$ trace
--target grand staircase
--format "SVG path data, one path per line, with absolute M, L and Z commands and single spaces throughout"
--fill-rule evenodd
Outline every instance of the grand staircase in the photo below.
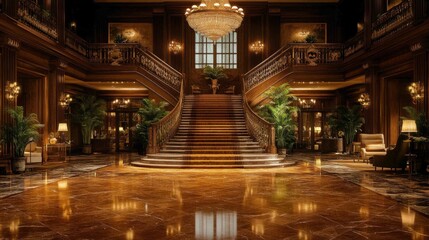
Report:
M 154 167 L 179 168 L 240 168 L 263 167 L 273 167 L 285 165 L 285 161 L 276 154 L 268 154 L 260 147 L 259 143 L 253 140 L 246 128 L 241 95 L 203 94 L 200 95 L 189 95 L 185 97 L 182 114 L 181 122 L 177 132 L 162 148 L 159 153 L 153 154 L 149 154 L 137 162 L 132 162 L 133 166 Z

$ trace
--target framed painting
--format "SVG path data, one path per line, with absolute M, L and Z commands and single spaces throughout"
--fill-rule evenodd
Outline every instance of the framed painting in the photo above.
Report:
M 323 43 L 327 43 L 327 28 L 326 23 L 281 23 L 281 42 L 282 46 L 286 45 L 289 43 L 304 43 L 308 42 Z
M 109 23 L 109 30 L 108 43 L 138 43 L 144 47 L 145 47 L 152 51 L 153 49 L 153 27 L 151 23 Z

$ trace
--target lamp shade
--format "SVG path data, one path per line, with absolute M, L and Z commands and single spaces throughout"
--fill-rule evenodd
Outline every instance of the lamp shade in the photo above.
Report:
M 67 132 L 68 130 L 68 128 L 67 123 L 59 123 L 58 128 L 58 132 Z
M 415 120 L 403 120 L 402 123 L 402 128 L 401 132 L 411 133 L 413 132 L 417 132 L 417 128 Z

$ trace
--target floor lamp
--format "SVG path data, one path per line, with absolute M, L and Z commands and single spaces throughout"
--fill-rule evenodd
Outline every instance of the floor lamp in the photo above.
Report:
M 402 123 L 401 132 L 406 133 L 408 133 L 408 140 L 406 140 L 407 143 L 409 148 L 408 153 L 408 160 L 410 172 L 410 174 L 412 173 L 414 168 L 415 168 L 415 163 L 416 155 L 412 154 L 411 151 L 411 138 L 410 133 L 414 133 L 417 132 L 417 128 L 415 120 L 403 120 Z
M 66 143 L 65 132 L 68 132 L 68 128 L 67 123 L 59 123 L 58 128 L 58 132 L 61 133 L 61 142 L 65 143 L 64 144 L 64 161 L 66 161 L 67 153 L 66 155 L 67 148 Z

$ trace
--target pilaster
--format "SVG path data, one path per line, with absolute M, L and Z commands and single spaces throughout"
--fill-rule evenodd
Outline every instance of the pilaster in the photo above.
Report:
M 366 123 L 366 129 L 368 133 L 378 133 L 383 132 L 382 126 L 381 121 L 382 123 L 382 104 L 384 104 L 384 92 L 382 91 L 381 82 L 379 78 L 379 68 L 377 64 L 373 63 L 367 63 L 363 65 L 365 72 L 365 80 L 366 88 L 370 97 L 371 103 L 369 107 L 366 111 L 366 117 L 365 115 Z
M 58 59 L 50 60 L 50 69 L 48 77 L 47 91 L 45 94 L 47 101 L 48 108 L 47 109 L 49 117 L 47 124 L 47 128 L 49 132 L 56 132 L 58 124 L 64 117 L 63 109 L 60 107 L 59 102 L 61 95 L 64 91 L 65 85 L 65 69 L 68 65 L 66 63 Z

